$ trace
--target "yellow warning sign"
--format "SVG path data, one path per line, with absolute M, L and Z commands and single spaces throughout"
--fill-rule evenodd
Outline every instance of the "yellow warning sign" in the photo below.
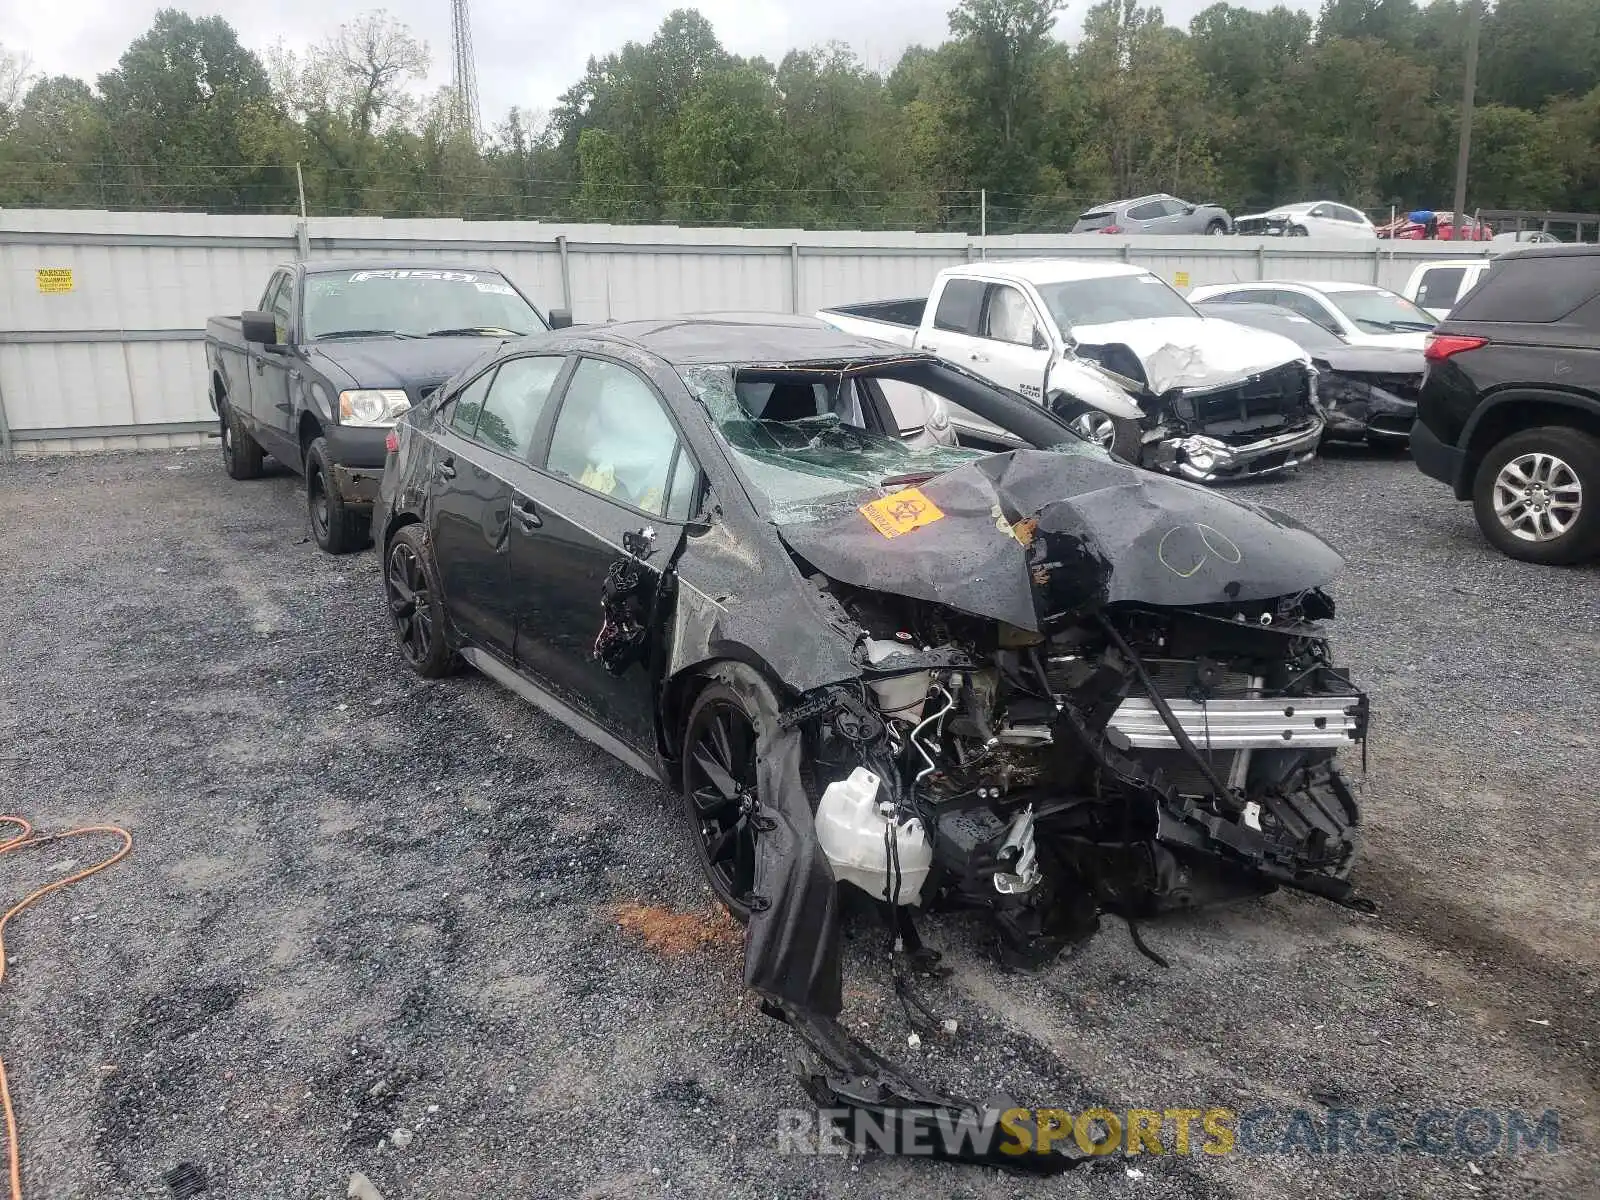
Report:
M 36 269 L 36 279 L 38 292 L 48 294 L 71 293 L 74 288 L 73 271 L 69 268 Z
M 1174 281 L 1176 286 L 1182 288 L 1186 288 L 1190 286 L 1190 272 L 1181 270 L 1174 273 Z
M 874 527 L 886 538 L 892 538 L 944 518 L 943 512 L 917 488 L 907 488 L 861 506 L 860 510 Z

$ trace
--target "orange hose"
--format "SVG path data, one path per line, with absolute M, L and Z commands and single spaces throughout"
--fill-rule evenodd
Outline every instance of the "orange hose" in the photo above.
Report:
M 74 873 L 36 889 L 0 916 L 0 985 L 4 981 L 6 966 L 4 931 L 11 918 L 29 907 L 41 898 L 110 867 L 130 854 L 133 846 L 131 835 L 121 827 L 106 825 L 86 826 L 56 834 L 35 836 L 31 824 L 20 816 L 0 815 L 0 825 L 18 826 L 22 832 L 0 842 L 0 855 L 16 850 L 28 849 L 81 836 L 108 834 L 121 838 L 122 846 L 112 856 L 88 868 Z M 23 1200 L 17 1126 L 4 1063 L 0 1059 L 0 1107 L 3 1111 L 7 1146 L 11 1200 Z

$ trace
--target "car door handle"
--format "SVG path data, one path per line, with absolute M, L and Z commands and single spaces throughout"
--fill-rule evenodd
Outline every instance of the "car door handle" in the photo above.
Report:
M 982 354 L 978 352 L 972 352 L 969 359 L 974 362 L 986 362 L 990 361 L 987 355 Z
M 435 472 L 438 477 L 444 479 L 455 479 L 457 474 L 452 458 L 445 458 L 436 465 Z
M 522 528 L 526 532 L 542 527 L 542 518 L 539 514 L 533 501 L 527 497 L 519 495 L 514 497 L 512 504 L 512 514 Z

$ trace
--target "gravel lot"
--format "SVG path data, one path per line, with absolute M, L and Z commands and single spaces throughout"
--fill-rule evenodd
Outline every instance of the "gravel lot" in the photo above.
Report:
M 1138 955 L 1120 923 L 1040 975 L 1006 974 L 985 957 L 964 920 L 925 923 L 957 971 L 923 995 L 960 1024 L 956 1038 L 913 1051 L 886 982 L 877 930 L 857 930 L 847 965 L 847 1017 L 875 1044 L 960 1093 L 1069 1107 L 1336 1107 L 1557 1109 L 1563 1148 L 1556 1154 L 1142 1156 L 1044 1182 L 935 1163 L 778 1155 L 775 1110 L 807 1105 L 787 1063 L 793 1041 L 741 992 L 739 943 L 724 930 L 688 953 L 655 953 L 616 921 L 623 903 L 705 914 L 709 905 L 667 795 L 479 676 L 424 683 L 403 668 L 382 613 L 376 555 L 327 558 L 308 539 L 297 478 L 228 481 L 214 449 L 0 464 L 0 555 L 10 587 L 0 618 L 0 797 L 43 829 L 114 820 L 134 832 L 135 856 L 14 922 L 0 1036 L 22 1127 L 25 1184 L 31 1200 L 169 1195 L 163 1175 L 182 1162 L 204 1167 L 215 1196 L 340 1198 L 358 1169 L 385 1197 L 702 1196 L 1586 1196 L 1600 1195 L 1600 569 L 1550 570 L 1505 561 L 1482 543 L 1469 513 L 1401 458 L 1344 454 L 1247 493 L 1307 520 L 1348 554 L 1336 643 L 1375 701 L 1375 737 L 1367 780 L 1368 846 L 1355 877 L 1381 909 L 1374 918 L 1292 894 L 1145 928 L 1169 971 Z M 79 843 L 0 859 L 0 907 L 95 850 Z

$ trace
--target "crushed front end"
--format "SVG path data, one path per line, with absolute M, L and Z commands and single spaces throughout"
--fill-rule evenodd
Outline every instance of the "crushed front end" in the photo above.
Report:
M 1147 451 L 1147 464 L 1198 482 L 1263 475 L 1292 468 L 1314 457 L 1325 427 L 1318 400 L 1318 372 L 1308 364 L 1297 360 L 1220 386 L 1178 387 L 1159 395 L 1149 406 L 1155 427 L 1154 444 Z
M 1337 755 L 1365 746 L 1369 702 L 1332 657 L 1326 633 L 1335 608 L 1324 587 L 1342 564 L 1335 551 L 1288 517 L 1125 466 L 1086 448 L 1071 455 L 1018 451 L 992 455 L 875 501 L 780 529 L 827 615 L 826 625 L 853 640 L 857 678 L 807 690 L 782 713 L 760 788 L 769 835 L 759 847 L 745 978 L 804 1039 L 806 1084 L 819 1103 L 893 1116 L 911 1130 L 962 1114 L 987 1121 L 995 1112 L 945 1097 L 860 1046 L 833 1021 L 839 1011 L 836 892 L 869 895 L 890 921 L 898 948 L 918 949 L 911 911 L 953 909 L 986 912 L 1004 962 L 1036 968 L 1095 933 L 1105 912 L 1130 921 L 1289 887 L 1355 906 L 1348 877 L 1362 817 Z M 939 516 L 904 533 L 883 534 L 873 506 L 918 506 Z M 1056 1170 L 1077 1160 L 1045 1154 L 1020 1166 Z M 838 850 L 842 812 L 853 813 L 855 844 Z

